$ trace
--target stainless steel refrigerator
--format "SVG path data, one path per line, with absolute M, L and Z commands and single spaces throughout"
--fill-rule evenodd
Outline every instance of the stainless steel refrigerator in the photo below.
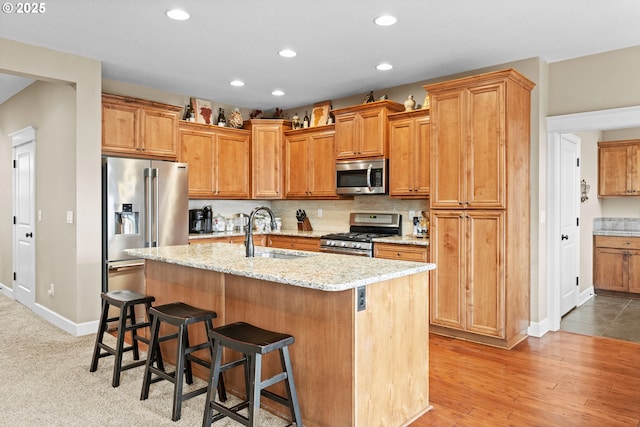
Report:
M 102 157 L 103 237 L 103 267 L 102 288 L 104 292 L 119 289 L 130 289 L 141 293 L 145 293 L 144 268 L 144 260 L 132 257 L 124 253 L 124 249 L 188 244 L 188 164 L 182 163 L 111 157 Z

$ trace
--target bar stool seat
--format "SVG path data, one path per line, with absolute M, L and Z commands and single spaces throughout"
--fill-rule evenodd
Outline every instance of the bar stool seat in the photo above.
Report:
M 211 348 L 209 340 L 192 346 L 189 342 L 188 326 L 200 323 L 204 324 L 207 335 L 213 328 L 213 319 L 217 317 L 217 313 L 213 311 L 197 308 L 181 302 L 172 303 L 153 307 L 149 309 L 149 317 L 151 321 L 151 334 L 149 348 L 149 355 L 146 362 L 143 383 L 140 400 L 147 400 L 151 383 L 167 380 L 174 384 L 172 420 L 176 421 L 180 419 L 182 402 L 198 395 L 203 394 L 207 391 L 207 386 L 183 394 L 183 384 L 185 380 L 187 384 L 193 384 L 192 362 L 210 369 L 212 363 L 191 353 L 208 348 L 211 355 Z M 174 372 L 166 372 L 163 366 L 153 366 L 153 362 L 160 357 L 160 343 L 177 338 L 176 363 Z M 163 322 L 177 327 L 177 333 L 160 336 L 160 326 Z M 219 386 L 219 392 L 222 399 L 226 400 L 226 392 L 222 381 Z
M 217 420 L 228 417 L 246 426 L 258 426 L 258 417 L 261 395 L 288 407 L 293 421 L 297 426 L 302 427 L 302 422 L 297 395 L 294 382 L 291 362 L 288 347 L 296 341 L 292 335 L 266 330 L 244 322 L 237 322 L 213 329 L 208 333 L 213 349 L 212 367 L 210 374 L 203 422 L 203 426 L 209 426 Z M 245 383 L 247 399 L 241 403 L 228 407 L 216 401 L 215 389 L 222 377 L 222 372 L 241 365 L 244 367 Z M 262 367 L 262 356 L 275 350 L 279 350 L 282 372 L 262 381 L 261 377 Z M 242 358 L 222 364 L 222 355 L 224 347 L 234 350 L 243 354 Z M 287 398 L 265 389 L 281 381 L 285 382 Z M 244 408 L 248 408 L 248 416 L 237 413 Z

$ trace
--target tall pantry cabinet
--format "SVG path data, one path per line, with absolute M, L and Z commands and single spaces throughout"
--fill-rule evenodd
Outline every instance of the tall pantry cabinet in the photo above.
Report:
M 530 314 L 529 298 L 530 280 L 530 204 L 529 200 L 530 136 L 530 93 L 535 85 L 516 71 L 510 69 L 424 86 L 431 97 L 431 168 L 430 223 L 431 261 L 438 266 L 431 273 L 431 331 L 438 333 L 510 349 L 527 336 Z

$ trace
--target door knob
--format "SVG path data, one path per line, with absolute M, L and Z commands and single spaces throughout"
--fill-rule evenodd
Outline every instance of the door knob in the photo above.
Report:
M 33 237 L 33 235 L 30 231 L 30 233 L 26 233 L 25 236 L 26 237 Z
M 569 236 L 564 234 L 562 234 L 561 239 L 562 240 L 568 240 Z

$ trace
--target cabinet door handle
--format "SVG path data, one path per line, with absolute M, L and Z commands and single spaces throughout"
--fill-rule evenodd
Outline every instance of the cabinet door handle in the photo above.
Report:
M 568 240 L 569 238 L 569 236 L 564 234 L 561 235 L 561 240 Z

